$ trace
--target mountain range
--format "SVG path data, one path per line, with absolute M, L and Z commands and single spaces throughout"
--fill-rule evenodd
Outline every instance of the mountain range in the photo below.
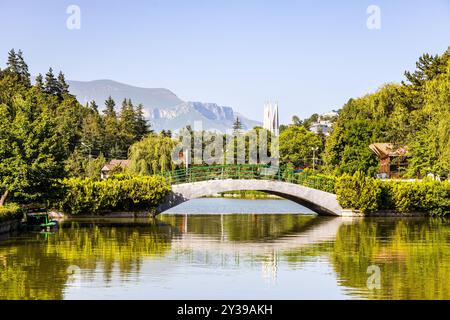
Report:
M 93 81 L 68 81 L 71 94 L 75 95 L 81 104 L 85 104 L 93 100 L 96 101 L 100 109 L 104 108 L 104 101 L 110 96 L 115 100 L 118 111 L 124 98 L 131 99 L 134 105 L 141 103 L 144 105 L 144 113 L 151 126 L 154 131 L 169 130 L 176 131 L 190 124 L 195 129 L 201 129 L 196 126 L 196 122 L 201 122 L 202 129 L 207 130 L 215 130 L 224 132 L 231 128 L 237 116 L 241 120 L 244 131 L 262 124 L 260 122 L 249 119 L 236 112 L 230 106 L 220 106 L 215 103 L 211 103 L 184 101 L 171 91 L 164 88 L 142 88 L 129 85 L 110 80 L 97 80 Z

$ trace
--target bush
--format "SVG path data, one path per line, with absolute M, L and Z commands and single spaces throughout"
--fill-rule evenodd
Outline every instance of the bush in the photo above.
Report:
M 335 193 L 336 191 L 338 201 L 343 208 L 354 209 L 361 211 L 363 213 L 368 213 L 376 211 L 380 208 L 382 196 L 382 192 L 381 181 L 370 177 L 366 177 L 363 173 L 358 171 L 353 175 L 345 174 L 338 178 L 335 185 Z
M 11 203 L 4 206 L 0 206 L 0 222 L 19 220 L 23 217 L 23 213 L 21 208 L 18 204 L 12 203 Z
M 66 213 L 74 215 L 81 214 L 88 214 L 97 215 L 105 212 L 120 211 L 152 211 L 160 204 L 163 199 L 170 191 L 170 187 L 163 177 L 149 176 L 131 177 L 121 176 L 114 179 L 109 179 L 101 181 L 94 181 L 91 179 L 72 178 L 63 180 L 62 184 L 64 192 L 61 200 L 59 201 L 58 206 Z
M 392 210 L 402 213 L 416 212 L 427 213 L 431 215 L 439 215 L 443 216 L 450 212 L 450 182 L 446 181 L 441 182 L 437 181 L 428 180 L 408 182 L 400 181 L 381 181 L 377 179 L 365 176 L 361 173 L 357 171 L 353 176 L 346 174 L 337 179 L 335 191 L 340 204 L 343 208 L 359 210 L 364 213 L 374 212 L 378 210 Z
M 426 212 L 432 215 L 445 215 L 450 212 L 450 182 L 446 181 L 442 182 L 430 180 L 425 180 L 420 182 L 388 182 L 392 191 L 392 197 L 394 204 L 394 209 L 399 212 Z

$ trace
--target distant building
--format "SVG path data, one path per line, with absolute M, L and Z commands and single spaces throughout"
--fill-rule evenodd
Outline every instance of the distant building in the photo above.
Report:
M 309 130 L 317 134 L 321 132 L 322 133 L 328 136 L 329 135 L 331 130 L 332 124 L 330 121 L 321 121 L 319 120 L 318 122 L 314 123 L 311 125 Z
M 127 168 L 130 164 L 130 160 L 121 160 L 113 159 L 101 169 L 101 179 L 107 179 L 109 176 L 111 172 L 111 171 L 119 169 L 118 167 L 122 168 L 123 169 Z
M 310 125 L 309 130 L 317 134 L 322 133 L 327 136 L 331 133 L 331 130 L 334 122 L 338 116 L 338 112 L 334 111 L 330 111 L 319 116 L 318 121 Z
M 386 178 L 397 177 L 401 175 L 401 171 L 407 166 L 407 146 L 396 148 L 390 143 L 374 143 L 368 147 L 378 156 L 380 163 L 378 177 L 382 178 Z
M 271 132 L 273 135 L 278 136 L 279 134 L 279 116 L 278 103 L 273 104 L 271 103 L 266 103 L 264 107 L 263 128 Z
M 327 136 L 330 135 L 331 129 L 331 128 L 333 125 L 333 123 L 329 120 L 321 120 L 322 118 L 322 116 L 320 116 L 318 121 L 314 123 L 309 127 L 309 131 L 316 133 L 320 133 L 320 132 Z

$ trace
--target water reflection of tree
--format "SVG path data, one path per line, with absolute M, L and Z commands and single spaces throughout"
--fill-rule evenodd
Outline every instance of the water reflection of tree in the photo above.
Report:
M 114 267 L 117 266 L 122 276 L 127 274 L 134 269 L 139 271 L 143 259 L 164 255 L 170 248 L 171 239 L 173 230 L 170 226 L 162 226 L 154 224 L 134 225 L 129 228 L 123 227 L 104 227 L 97 225 L 81 228 L 76 222 L 58 230 L 55 234 L 45 237 L 41 234 L 36 234 L 27 241 L 4 248 L 0 248 L 0 299 L 62 299 L 64 288 L 68 280 L 67 269 L 71 266 L 75 266 L 94 275 L 96 267 L 101 264 L 107 282 L 111 278 Z
M 69 228 L 64 228 L 59 230 L 57 236 L 52 238 L 47 248 L 48 252 L 53 252 L 58 254 L 61 258 L 71 261 L 71 263 L 90 270 L 94 270 L 97 264 L 101 262 L 108 278 L 115 263 L 118 264 L 120 272 L 124 274 L 128 273 L 134 269 L 139 269 L 143 258 L 162 255 L 170 249 L 171 233 L 170 227 L 165 228 L 154 224 L 135 225 L 133 224 L 128 227 L 124 225 L 113 226 L 109 225 L 105 227 L 94 223 L 87 228 L 85 224 L 81 229 L 78 223 L 73 223 Z
M 64 286 L 67 280 L 66 263 L 55 254 L 45 254 L 45 250 L 39 249 L 39 242 L 30 240 L 23 244 L 0 249 L 0 254 L 3 258 L 0 264 L 0 299 L 61 299 Z
M 341 285 L 351 288 L 350 290 L 359 296 L 375 299 L 450 299 L 450 250 L 448 243 L 450 236 L 450 226 L 448 222 L 438 219 L 409 219 L 392 219 L 388 220 L 370 219 L 364 219 L 353 225 L 343 225 L 339 230 L 330 256 L 335 269 L 340 279 Z M 368 290 L 367 285 L 367 268 L 370 264 L 380 267 L 381 273 L 381 288 Z
M 336 273 L 339 283 L 353 296 L 367 298 L 420 299 L 450 299 L 450 222 L 440 219 L 361 219 L 351 224 L 341 223 L 334 240 L 328 238 L 285 250 L 279 249 L 275 240 L 292 235 L 300 236 L 314 230 L 328 220 L 309 216 L 283 215 L 227 215 L 222 216 L 189 216 L 187 233 L 215 239 L 226 233 L 226 240 L 241 244 L 237 247 L 231 246 L 238 253 L 249 246 L 265 242 L 274 244 L 269 251 L 245 258 L 250 264 L 256 261 L 269 269 L 277 265 L 278 258 L 285 260 L 291 268 L 296 268 L 312 257 L 319 256 L 328 257 Z M 95 270 L 101 267 L 107 282 L 117 269 L 122 277 L 141 268 L 143 260 L 164 255 L 173 248 L 172 238 L 185 229 L 184 216 L 161 216 L 161 221 L 150 224 L 87 224 L 69 223 L 48 238 L 40 234 L 34 234 L 26 239 L 0 247 L 0 299 L 62 299 L 69 280 L 67 268 L 74 265 L 80 267 L 84 276 L 95 276 Z M 381 268 L 381 288 L 369 290 L 367 286 L 367 268 L 372 264 Z M 228 252 L 212 252 L 205 249 L 213 264 L 226 258 L 235 258 L 230 262 L 239 265 L 239 255 Z M 221 255 L 219 260 L 214 259 L 214 254 Z

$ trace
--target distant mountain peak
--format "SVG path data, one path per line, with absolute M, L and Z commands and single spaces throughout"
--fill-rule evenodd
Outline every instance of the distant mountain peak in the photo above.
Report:
M 236 116 L 239 116 L 245 129 L 250 129 L 261 123 L 248 119 L 240 115 L 235 113 L 231 107 L 227 106 L 220 106 L 215 103 L 193 102 L 186 102 L 182 100 L 174 93 L 168 89 L 164 88 L 145 88 L 137 87 L 107 79 L 84 81 L 68 81 L 70 88 L 70 92 L 75 95 L 80 103 L 85 104 L 95 99 L 101 110 L 104 106 L 103 103 L 110 96 L 115 100 L 117 109 L 119 109 L 122 101 L 125 99 L 131 99 L 134 104 L 142 103 L 144 106 L 144 114 L 150 122 L 153 130 L 158 131 L 165 129 L 176 131 L 188 125 L 193 126 L 195 122 L 201 121 L 204 130 L 213 130 L 224 131 L 231 129 Z

